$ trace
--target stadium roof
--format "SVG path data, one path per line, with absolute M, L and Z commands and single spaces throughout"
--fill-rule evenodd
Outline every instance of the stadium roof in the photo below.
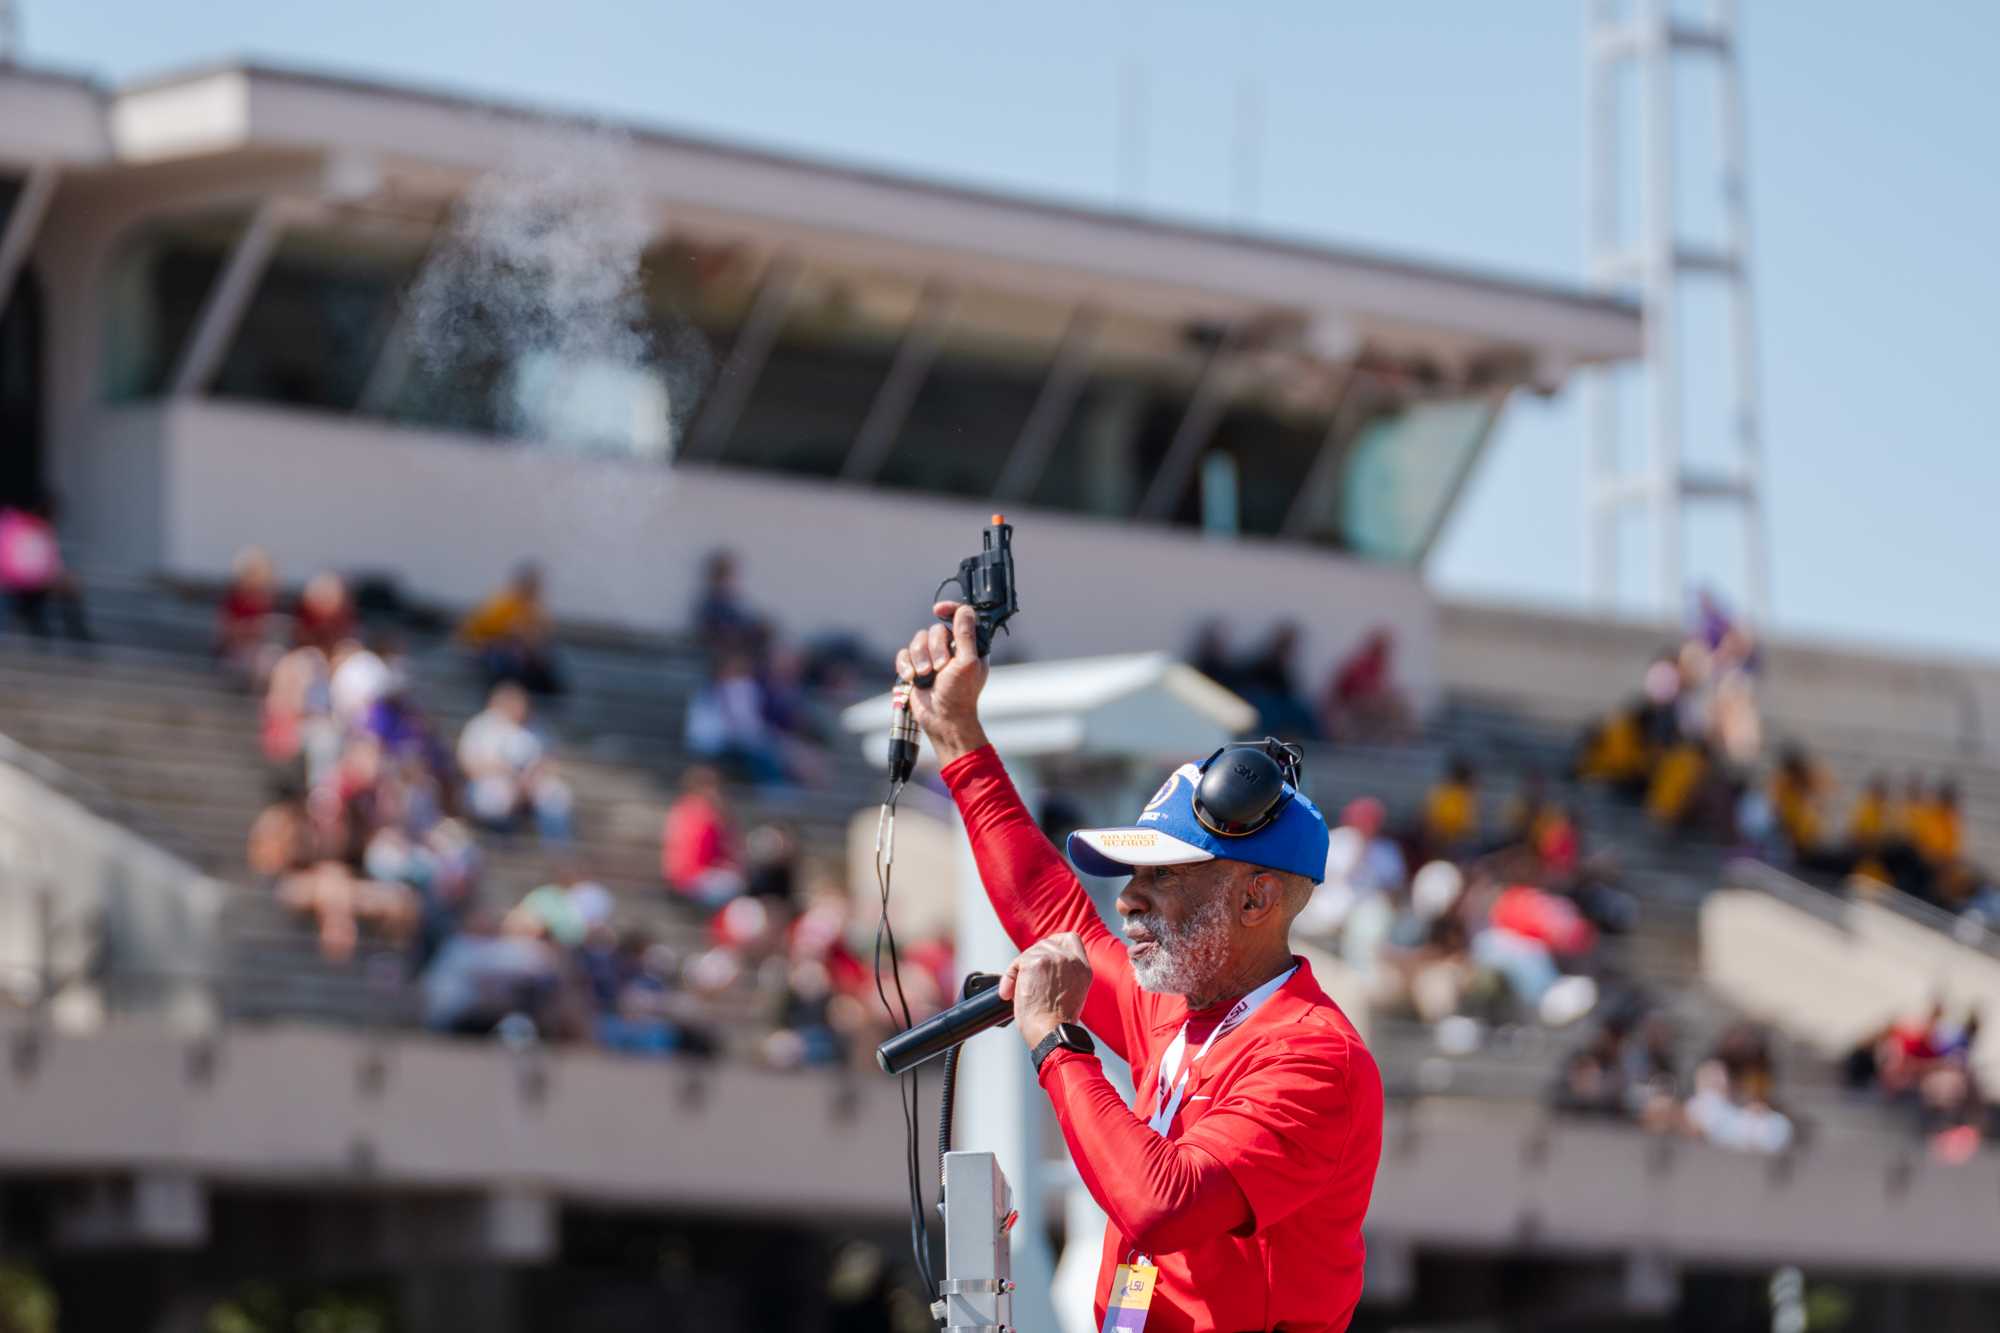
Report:
M 1517 348 L 1534 359 L 1537 379 L 1552 388 L 1573 365 L 1630 358 L 1641 350 L 1641 315 L 1632 303 L 1572 288 L 1393 258 L 1359 250 L 1057 203 L 430 90 L 237 62 L 151 77 L 112 90 L 79 78 L 15 67 L 0 70 L 0 163 L 49 164 L 76 175 L 246 156 L 298 155 L 321 160 L 328 189 L 385 188 L 413 197 L 447 197 L 477 173 L 533 167 L 596 135 L 615 156 L 619 177 L 689 225 L 711 224 L 778 245 L 799 244 L 863 262 L 922 259 L 936 271 L 1016 287 L 1058 287 L 1064 294 L 1187 319 L 1296 315 L 1330 351 L 1358 340 L 1467 354 L 1489 347 Z

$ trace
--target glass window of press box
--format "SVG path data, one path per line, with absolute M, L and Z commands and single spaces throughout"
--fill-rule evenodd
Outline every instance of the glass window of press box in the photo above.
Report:
M 608 298 L 582 310 L 534 287 L 550 274 L 489 274 L 453 261 L 431 226 L 354 211 L 283 231 L 208 387 L 221 397 L 375 417 L 500 441 L 664 463 L 680 456 L 710 464 L 1035 507 L 1125 522 L 1141 517 L 1230 537 L 1305 542 L 1395 564 L 1420 560 L 1493 421 L 1495 397 L 1263 351 L 1227 351 L 1220 393 L 1187 431 L 1219 332 L 1033 294 L 798 258 L 711 236 L 670 232 L 614 274 Z M 250 217 L 240 211 L 162 221 L 133 231 L 107 273 L 103 389 L 114 402 L 161 396 Z

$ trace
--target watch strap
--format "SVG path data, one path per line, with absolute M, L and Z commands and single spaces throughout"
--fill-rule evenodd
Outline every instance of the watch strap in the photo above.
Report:
M 1035 1071 L 1038 1075 L 1045 1060 L 1057 1050 L 1066 1049 L 1085 1054 L 1094 1053 L 1094 1044 L 1086 1032 L 1076 1024 L 1062 1023 L 1050 1031 L 1034 1049 L 1031 1056 Z

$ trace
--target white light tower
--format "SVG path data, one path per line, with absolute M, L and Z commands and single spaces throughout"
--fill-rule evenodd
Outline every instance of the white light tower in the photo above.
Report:
M 1670 0 L 1592 0 L 1588 50 L 1589 220 L 1591 282 L 1602 289 L 1637 291 L 1644 306 L 1645 348 L 1641 365 L 1645 458 L 1635 470 L 1622 465 L 1618 445 L 1619 409 L 1611 371 L 1596 371 L 1587 382 L 1590 455 L 1587 499 L 1593 593 L 1606 606 L 1617 598 L 1619 518 L 1629 506 L 1639 506 L 1652 532 L 1653 594 L 1659 613 L 1677 616 L 1685 593 L 1683 501 L 1723 503 L 1737 511 L 1742 533 L 1745 608 L 1757 622 L 1769 622 L 1769 587 L 1761 504 L 1761 443 L 1749 263 L 1750 246 L 1740 65 L 1734 0 L 1712 0 L 1706 20 L 1680 18 Z M 1728 304 L 1727 463 L 1693 468 L 1686 462 L 1679 298 L 1698 283 L 1719 283 Z M 1717 244 L 1691 244 L 1683 238 L 1678 200 L 1675 70 L 1697 60 L 1714 62 L 1722 229 Z M 1625 133 L 1618 114 L 1617 84 L 1627 64 L 1636 74 L 1639 210 L 1636 229 L 1627 225 L 1618 208 Z

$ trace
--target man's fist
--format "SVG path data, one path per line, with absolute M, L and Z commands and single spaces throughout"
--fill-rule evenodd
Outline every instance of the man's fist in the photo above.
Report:
M 1070 932 L 1044 938 L 1019 956 L 1005 971 L 999 986 L 1002 997 L 1013 999 L 1016 1026 L 1032 1051 L 1059 1023 L 1076 1021 L 1081 1014 L 1092 979 L 1092 968 L 1079 934 Z
M 928 736 L 940 766 L 987 743 L 978 718 L 977 701 L 988 674 L 987 662 L 977 653 L 977 613 L 968 605 L 944 600 L 933 607 L 940 621 L 916 633 L 907 647 L 897 652 L 894 666 L 900 689 L 908 692 L 912 717 Z M 917 677 L 935 676 L 929 688 L 916 688 Z

